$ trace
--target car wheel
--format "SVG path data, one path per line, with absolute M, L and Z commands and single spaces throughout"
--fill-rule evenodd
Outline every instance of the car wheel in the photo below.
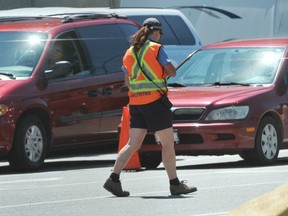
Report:
M 255 163 L 254 156 L 253 157 L 253 152 L 249 150 L 246 150 L 242 152 L 238 155 L 244 160 L 244 161 L 250 164 L 251 164 Z
M 140 157 L 141 166 L 146 168 L 147 169 L 154 169 L 158 167 L 162 161 L 162 157 L 161 152 L 141 152 L 139 153 Z
M 265 117 L 260 123 L 260 124 L 257 131 L 255 142 L 255 146 L 254 150 L 250 151 L 245 151 L 239 155 L 246 161 L 256 163 L 262 165 L 268 165 L 273 163 L 277 160 L 279 151 L 280 141 L 281 143 L 280 134 L 280 129 L 276 121 L 271 117 Z
M 42 122 L 38 118 L 34 116 L 28 116 L 20 121 L 16 129 L 13 145 L 11 153 L 8 158 L 10 165 L 14 170 L 21 171 L 34 171 L 38 169 L 43 165 L 46 154 L 47 148 L 47 133 L 43 126 Z

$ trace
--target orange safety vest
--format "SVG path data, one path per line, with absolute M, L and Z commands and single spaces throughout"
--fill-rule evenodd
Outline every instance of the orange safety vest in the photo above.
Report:
M 127 69 L 130 87 L 128 93 L 131 105 L 141 105 L 150 103 L 155 101 L 159 99 L 161 95 L 160 95 L 158 86 L 165 92 L 167 91 L 166 82 L 166 78 L 167 76 L 163 68 L 157 59 L 159 51 L 161 44 L 147 40 L 141 48 L 137 53 L 138 58 L 141 65 L 142 69 L 145 70 L 145 74 L 149 76 L 157 85 L 157 86 L 146 77 L 142 72 L 138 65 L 135 53 L 132 46 L 127 50 L 123 58 L 123 66 Z

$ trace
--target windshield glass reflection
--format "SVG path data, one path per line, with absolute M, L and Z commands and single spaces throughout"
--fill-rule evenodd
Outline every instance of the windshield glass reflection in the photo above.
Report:
M 19 79 L 28 77 L 32 74 L 35 67 L 36 66 L 43 51 L 43 49 L 47 40 L 47 35 L 42 33 L 22 32 L 1 32 L 0 37 L 0 73 L 1 79 L 5 79 L 5 77 L 15 79 Z
M 168 83 L 173 84 L 178 83 L 176 84 L 186 86 L 201 85 L 216 85 L 214 84 L 232 85 L 239 84 L 246 85 L 261 84 L 261 85 L 273 83 L 280 63 L 284 54 L 284 49 L 280 48 L 262 48 L 239 48 L 219 49 L 201 50 L 197 52 L 189 59 L 177 69 L 177 76 L 169 78 Z

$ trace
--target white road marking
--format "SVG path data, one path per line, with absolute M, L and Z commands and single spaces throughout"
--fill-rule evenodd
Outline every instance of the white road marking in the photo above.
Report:
M 0 206 L 0 209 L 14 208 L 19 207 L 27 207 L 41 205 L 46 205 L 60 203 L 76 202 L 83 201 L 101 199 L 108 198 L 112 198 L 110 197 L 114 195 L 110 195 L 106 196 L 100 196 L 88 197 L 73 199 L 68 199 L 51 201 L 37 202 L 33 202 L 18 204 L 12 205 Z M 217 189 L 224 188 L 243 187 L 251 186 L 256 185 L 278 184 L 282 183 L 286 183 L 286 181 L 279 181 L 275 182 L 265 182 L 253 184 L 249 184 L 231 185 L 227 186 L 227 185 L 222 186 L 208 187 L 198 188 L 198 190 L 195 194 L 202 190 Z M 140 193 L 136 193 L 129 197 L 130 198 L 141 198 L 141 196 L 145 195 L 158 194 L 156 195 L 163 194 L 167 194 L 167 193 L 166 189 L 165 191 L 157 191 Z M 201 216 L 216 215 L 219 213 L 211 214 L 205 214 Z M 116 197 L 112 197 L 116 199 L 118 198 Z
M 0 186 L 2 184 L 12 184 L 17 183 L 32 182 L 39 182 L 50 181 L 54 181 L 64 179 L 61 177 L 59 178 L 58 176 L 57 178 L 55 177 L 53 178 L 49 178 L 33 179 L 29 179 L 17 180 L 13 181 L 9 180 L 10 181 L 4 181 L 0 182 Z

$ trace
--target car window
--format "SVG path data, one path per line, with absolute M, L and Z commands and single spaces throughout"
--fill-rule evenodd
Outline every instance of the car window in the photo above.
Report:
M 193 35 L 186 24 L 185 23 L 179 16 L 164 16 L 164 17 L 169 25 L 169 26 L 173 31 L 178 40 L 181 45 L 195 45 L 195 39 Z
M 130 45 L 130 38 L 140 29 L 137 26 L 128 24 L 121 24 L 117 25 L 119 26 L 122 32 L 125 36 L 125 39 L 126 37 L 128 42 Z
M 85 27 L 79 28 L 78 31 L 82 38 L 85 38 L 84 42 L 91 57 L 91 61 L 93 62 L 93 73 L 97 75 L 112 73 L 121 72 L 122 59 L 125 52 L 130 44 L 127 37 L 129 35 L 123 35 L 122 30 L 127 29 L 132 33 L 135 29 L 135 33 L 137 29 L 135 26 L 132 29 L 132 25 L 128 24 L 111 24 L 107 25 L 101 25 Z M 119 25 L 122 27 L 120 29 Z
M 163 44 L 164 45 L 195 45 L 195 39 L 193 35 L 189 29 L 184 21 L 179 16 L 169 15 L 162 16 L 156 15 L 152 16 L 158 19 L 161 23 L 163 27 L 163 31 L 164 35 L 160 38 L 159 42 Z M 128 16 L 128 18 L 132 20 L 137 22 L 142 25 L 143 21 L 148 18 L 151 17 L 152 15 L 143 15 L 139 16 Z
M 65 76 L 86 75 L 90 74 L 89 73 L 89 68 L 83 50 L 80 45 L 80 42 L 76 35 L 74 31 L 69 31 L 57 36 L 54 42 L 49 51 L 49 56 L 47 64 L 47 68 L 48 70 L 52 70 L 55 65 L 56 62 L 63 61 L 69 61 L 72 65 L 73 69 L 71 73 Z

